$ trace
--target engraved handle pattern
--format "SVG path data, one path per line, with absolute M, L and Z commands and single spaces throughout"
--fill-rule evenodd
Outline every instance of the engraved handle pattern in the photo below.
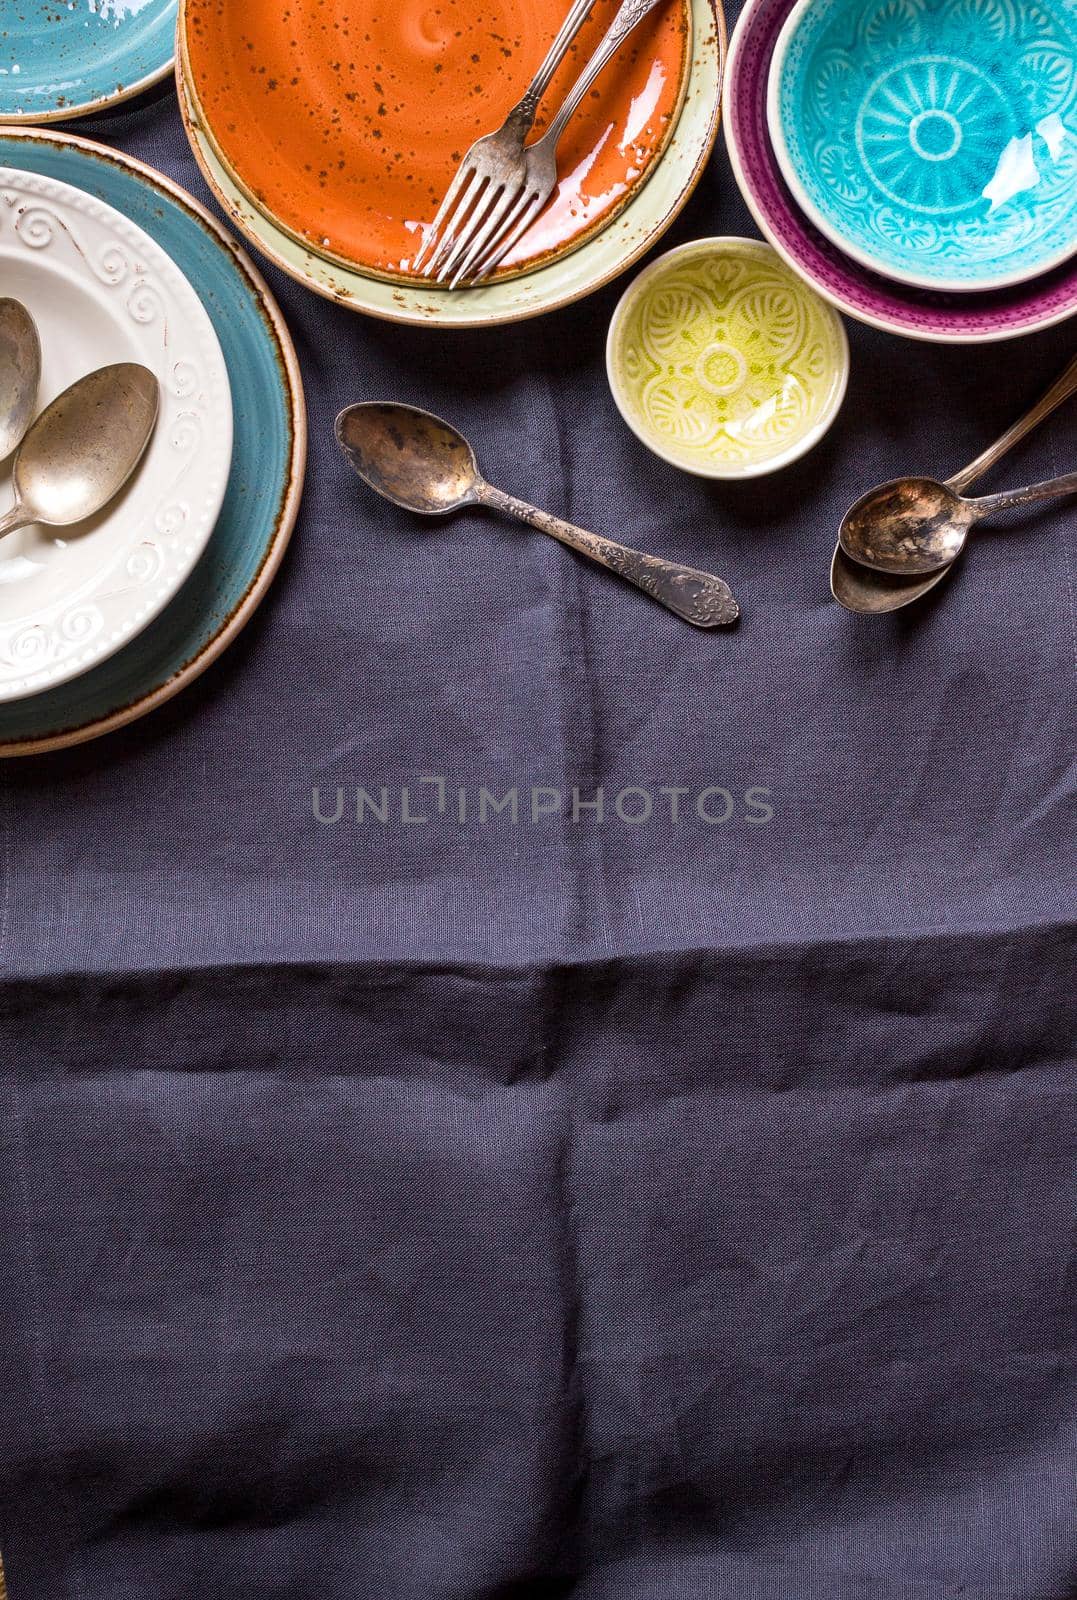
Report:
M 576 0 L 523 98 L 512 114 L 521 120 L 525 134 L 532 128 L 541 101 L 557 70 L 592 9 L 595 0 Z
M 1077 494 L 1077 472 L 1015 490 L 978 498 L 969 503 L 976 508 L 978 516 L 984 516 L 1034 503 L 1053 500 Z
M 606 35 L 570 91 L 564 103 L 541 141 L 555 148 L 564 129 L 593 83 L 624 41 L 640 22 L 664 0 L 624 0 Z
M 727 584 L 719 577 L 639 552 L 588 532 L 486 484 L 479 492 L 480 502 L 529 524 L 623 578 L 695 627 L 706 629 L 731 625 L 739 616 L 739 607 Z
M 962 493 L 977 481 L 1025 437 L 1051 415 L 1062 404 L 1077 392 L 1077 357 L 1074 357 L 1061 375 L 1043 397 L 1013 426 L 971 464 L 949 479 L 947 485 L 957 493 Z

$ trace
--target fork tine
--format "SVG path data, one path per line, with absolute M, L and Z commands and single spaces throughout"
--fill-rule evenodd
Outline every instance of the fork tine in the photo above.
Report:
M 495 239 L 491 240 L 484 251 L 471 264 L 471 281 L 476 281 L 486 270 L 485 264 L 493 258 L 515 228 L 520 218 L 533 201 L 535 192 L 525 185 L 518 193 L 514 204 L 509 214 L 504 220 Z
M 488 253 L 485 260 L 481 262 L 474 272 L 471 281 L 473 286 L 485 281 L 490 277 L 542 210 L 545 200 L 540 192 L 532 191 L 528 197 L 527 203 L 512 231 L 506 235 L 492 253 Z
M 507 225 L 506 218 L 526 186 L 522 184 L 518 187 L 507 185 L 488 213 L 479 232 L 470 243 L 463 260 L 457 266 L 449 285 L 454 290 L 487 251 L 495 246 L 502 236 Z
M 449 255 L 454 251 L 461 227 L 465 225 L 488 185 L 488 175 L 476 167 L 472 170 L 468 182 L 461 191 L 453 212 L 443 229 L 441 236 L 431 256 L 427 258 L 423 271 L 426 277 L 435 278 Z
M 459 174 L 464 181 L 453 196 L 454 183 L 442 206 L 442 210 L 448 207 L 448 213 L 442 220 L 442 231 L 422 266 L 422 277 L 434 277 L 438 264 L 445 256 L 445 251 L 450 250 L 462 217 L 467 216 L 467 209 L 477 196 L 485 181 L 477 166 L 468 166 L 466 173 Z M 448 206 L 452 197 L 454 205 Z
M 499 200 L 503 187 L 501 179 L 491 177 L 466 218 L 458 229 L 447 254 L 442 256 L 436 281 L 443 283 L 451 276 Z
M 421 246 L 412 263 L 413 270 L 418 270 L 424 258 L 435 244 L 439 231 L 455 204 L 460 191 L 465 181 L 474 171 L 467 160 L 459 165 L 432 223 L 424 230 Z

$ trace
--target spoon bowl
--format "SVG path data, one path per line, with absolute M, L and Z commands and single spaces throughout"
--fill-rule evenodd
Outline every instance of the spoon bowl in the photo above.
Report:
M 977 519 L 976 508 L 944 483 L 923 477 L 894 480 L 869 491 L 845 515 L 840 534 L 841 549 L 855 562 L 888 573 L 926 572 L 940 569 L 953 561 L 962 550 L 970 527 Z
M 962 552 L 973 524 L 996 513 L 1077 494 L 1077 474 L 1068 474 L 1037 484 L 971 500 L 960 495 L 953 485 L 922 478 L 897 480 L 871 492 L 848 513 L 841 527 L 839 543 L 847 556 L 861 565 L 886 573 L 904 576 L 932 573 L 952 563 Z
M 919 600 L 937 586 L 949 573 L 952 567 L 946 566 L 928 575 L 898 576 L 863 566 L 851 560 L 838 543 L 833 556 L 830 579 L 833 598 L 847 610 L 857 615 L 876 616 L 895 612 Z
M 835 599 L 847 609 L 862 615 L 881 615 L 914 603 L 941 582 L 962 550 L 973 522 L 990 513 L 1077 492 L 1077 475 L 978 500 L 962 499 L 967 490 L 1077 391 L 1077 360 L 1075 356 L 1043 396 L 989 447 L 945 483 L 924 477 L 892 481 L 868 492 L 854 506 L 843 521 L 831 568 L 831 590 Z M 916 532 L 918 524 L 925 542 L 917 544 Z M 949 552 L 938 565 L 938 549 Z
M 28 310 L 17 299 L 0 299 L 0 461 L 5 460 L 21 443 L 30 425 L 36 403 L 41 373 L 41 349 L 36 325 Z
M 472 447 L 452 426 L 427 412 L 401 404 L 375 403 L 350 407 L 337 418 L 337 441 L 355 471 L 373 490 L 401 507 L 426 516 L 443 515 L 476 503 L 481 476 Z
M 0 518 L 0 535 L 30 524 L 63 528 L 89 519 L 111 502 L 131 477 L 150 442 L 158 415 L 160 396 L 157 378 L 144 366 L 126 363 L 99 369 L 78 381 L 54 400 L 28 432 L 16 456 L 14 471 L 15 504 L 6 517 Z

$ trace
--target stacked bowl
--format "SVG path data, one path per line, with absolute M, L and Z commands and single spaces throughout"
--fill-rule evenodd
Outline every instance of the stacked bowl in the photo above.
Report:
M 763 233 L 792 267 L 838 308 L 858 320 L 906 336 L 936 342 L 990 342 L 1025 335 L 1077 313 L 1077 16 L 1070 0 L 835 0 L 747 0 L 731 44 L 726 93 L 725 136 L 738 184 Z

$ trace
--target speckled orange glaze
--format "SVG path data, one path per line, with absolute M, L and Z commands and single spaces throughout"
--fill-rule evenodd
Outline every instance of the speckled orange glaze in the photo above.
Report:
M 325 253 L 382 276 L 406 278 L 425 223 L 432 219 L 460 158 L 477 137 L 495 127 L 524 92 L 567 12 L 568 0 L 286 0 L 280 12 L 242 0 L 186 0 L 183 24 L 188 69 L 202 117 L 223 159 L 254 200 L 290 232 Z M 512 271 L 573 246 L 611 216 L 640 182 L 673 130 L 688 62 L 689 24 L 685 0 L 670 0 L 635 31 L 576 114 L 559 147 L 560 186 L 550 206 L 519 243 L 503 270 Z M 559 72 L 536 125 L 540 132 L 611 22 L 620 0 L 599 0 Z

